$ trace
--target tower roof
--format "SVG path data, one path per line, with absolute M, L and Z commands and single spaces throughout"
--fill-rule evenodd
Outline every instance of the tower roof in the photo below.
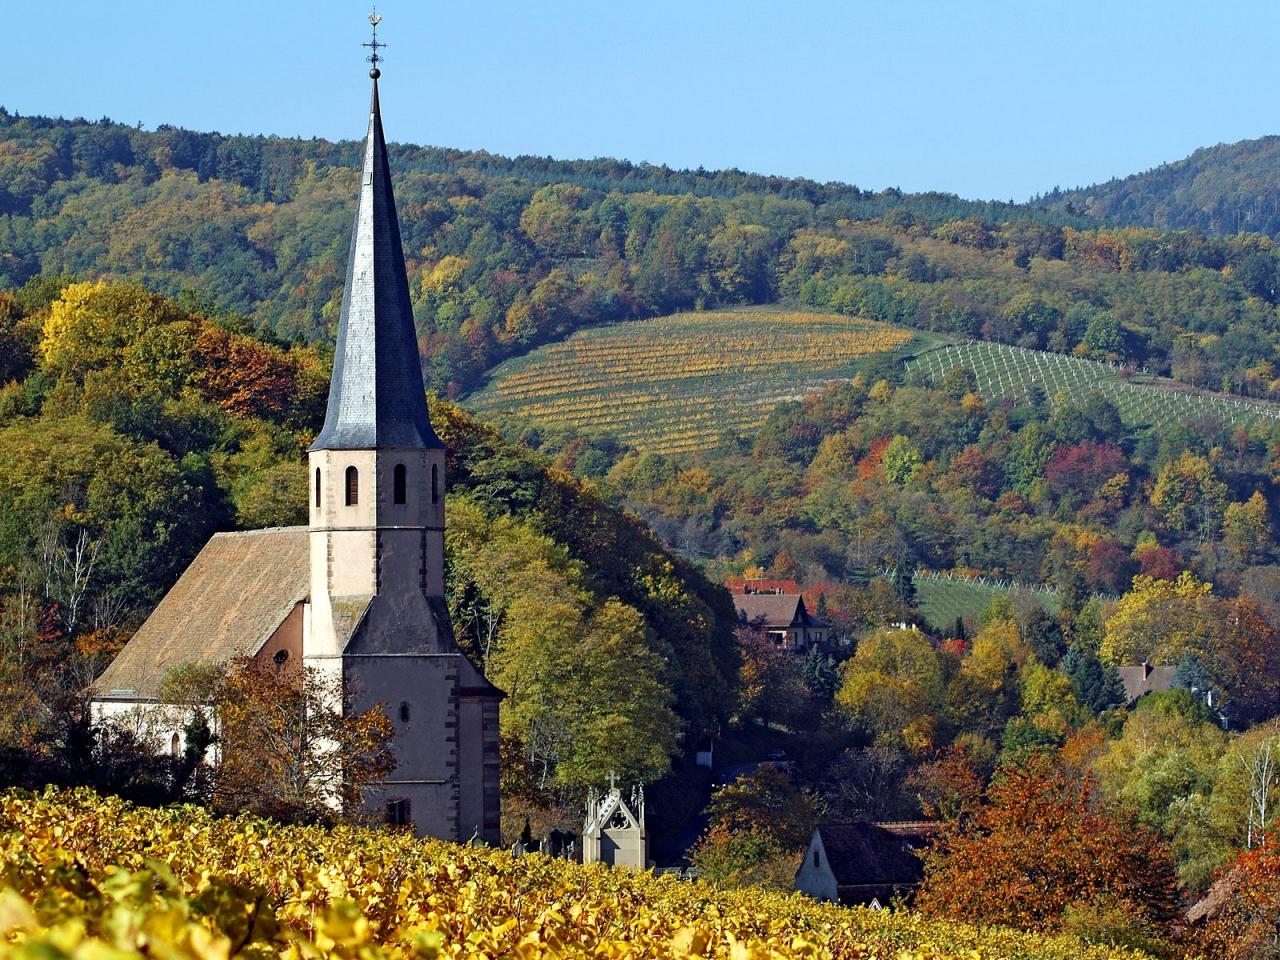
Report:
M 441 447 L 429 421 L 398 221 L 379 106 L 377 73 L 375 64 L 369 122 L 358 203 L 354 222 L 325 423 L 311 450 Z

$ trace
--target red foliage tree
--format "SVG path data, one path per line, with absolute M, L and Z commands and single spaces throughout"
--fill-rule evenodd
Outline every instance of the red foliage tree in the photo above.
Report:
M 1241 596 L 1224 605 L 1225 615 L 1217 646 L 1219 661 L 1217 672 L 1231 693 L 1231 714 L 1244 722 L 1257 722 L 1274 715 L 1276 702 L 1280 695 L 1280 635 L 1266 616 L 1259 602 L 1249 596 Z
M 887 436 L 873 440 L 866 456 L 859 461 L 856 467 L 858 477 L 865 480 L 873 480 L 882 477 L 882 459 L 884 452 L 892 438 Z
M 1090 588 L 1097 591 L 1120 594 L 1124 592 L 1130 584 L 1133 572 L 1131 559 L 1128 552 L 1113 540 L 1102 539 L 1096 542 L 1089 548 L 1084 571 L 1085 578 Z
M 1045 476 L 1052 490 L 1059 495 L 1070 492 L 1092 496 L 1107 479 L 1129 470 L 1129 463 L 1122 450 L 1112 444 L 1084 441 L 1058 448 L 1045 466 Z
M 986 499 L 993 499 L 998 496 L 1003 478 L 1003 471 L 999 462 L 976 445 L 968 445 L 952 459 L 948 474 L 959 485 Z
M 1171 548 L 1160 546 L 1154 546 L 1138 551 L 1139 572 L 1143 575 L 1159 579 L 1174 580 L 1185 567 L 1178 559 L 1177 555 Z
M 1143 920 L 1165 925 L 1177 915 L 1174 872 L 1168 850 L 1154 834 L 1098 810 L 1092 802 L 1093 782 L 1050 757 L 1035 754 L 1023 767 L 1004 770 L 988 789 L 984 804 L 950 827 L 926 857 L 926 875 L 916 905 L 930 915 L 1050 931 L 1060 927 L 1067 908 L 1121 904 Z

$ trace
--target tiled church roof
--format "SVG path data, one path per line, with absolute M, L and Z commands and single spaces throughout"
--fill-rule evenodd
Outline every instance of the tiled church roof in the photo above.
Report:
M 299 602 L 306 600 L 309 593 L 308 529 L 304 526 L 215 534 L 92 688 L 96 699 L 150 699 L 158 697 L 161 682 L 172 668 L 189 663 L 224 663 L 233 658 L 256 654 Z

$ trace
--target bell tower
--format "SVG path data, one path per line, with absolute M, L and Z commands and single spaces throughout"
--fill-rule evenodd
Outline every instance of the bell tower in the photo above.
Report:
M 371 105 L 324 428 L 309 449 L 310 596 L 304 616 L 304 665 L 340 679 L 346 703 L 357 709 L 380 703 L 395 727 L 396 769 L 368 802 L 382 806 L 391 823 L 412 823 L 419 834 L 457 840 L 498 840 L 498 705 L 502 696 L 457 647 L 444 598 L 445 448 L 430 425 L 378 97 L 378 64 L 375 14 Z

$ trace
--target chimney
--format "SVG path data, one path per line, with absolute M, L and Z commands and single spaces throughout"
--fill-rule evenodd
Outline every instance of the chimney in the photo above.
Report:
M 1144 682 L 1150 677 L 1153 668 L 1150 663 L 1144 660 L 1141 665 L 1142 669 L 1142 678 Z

